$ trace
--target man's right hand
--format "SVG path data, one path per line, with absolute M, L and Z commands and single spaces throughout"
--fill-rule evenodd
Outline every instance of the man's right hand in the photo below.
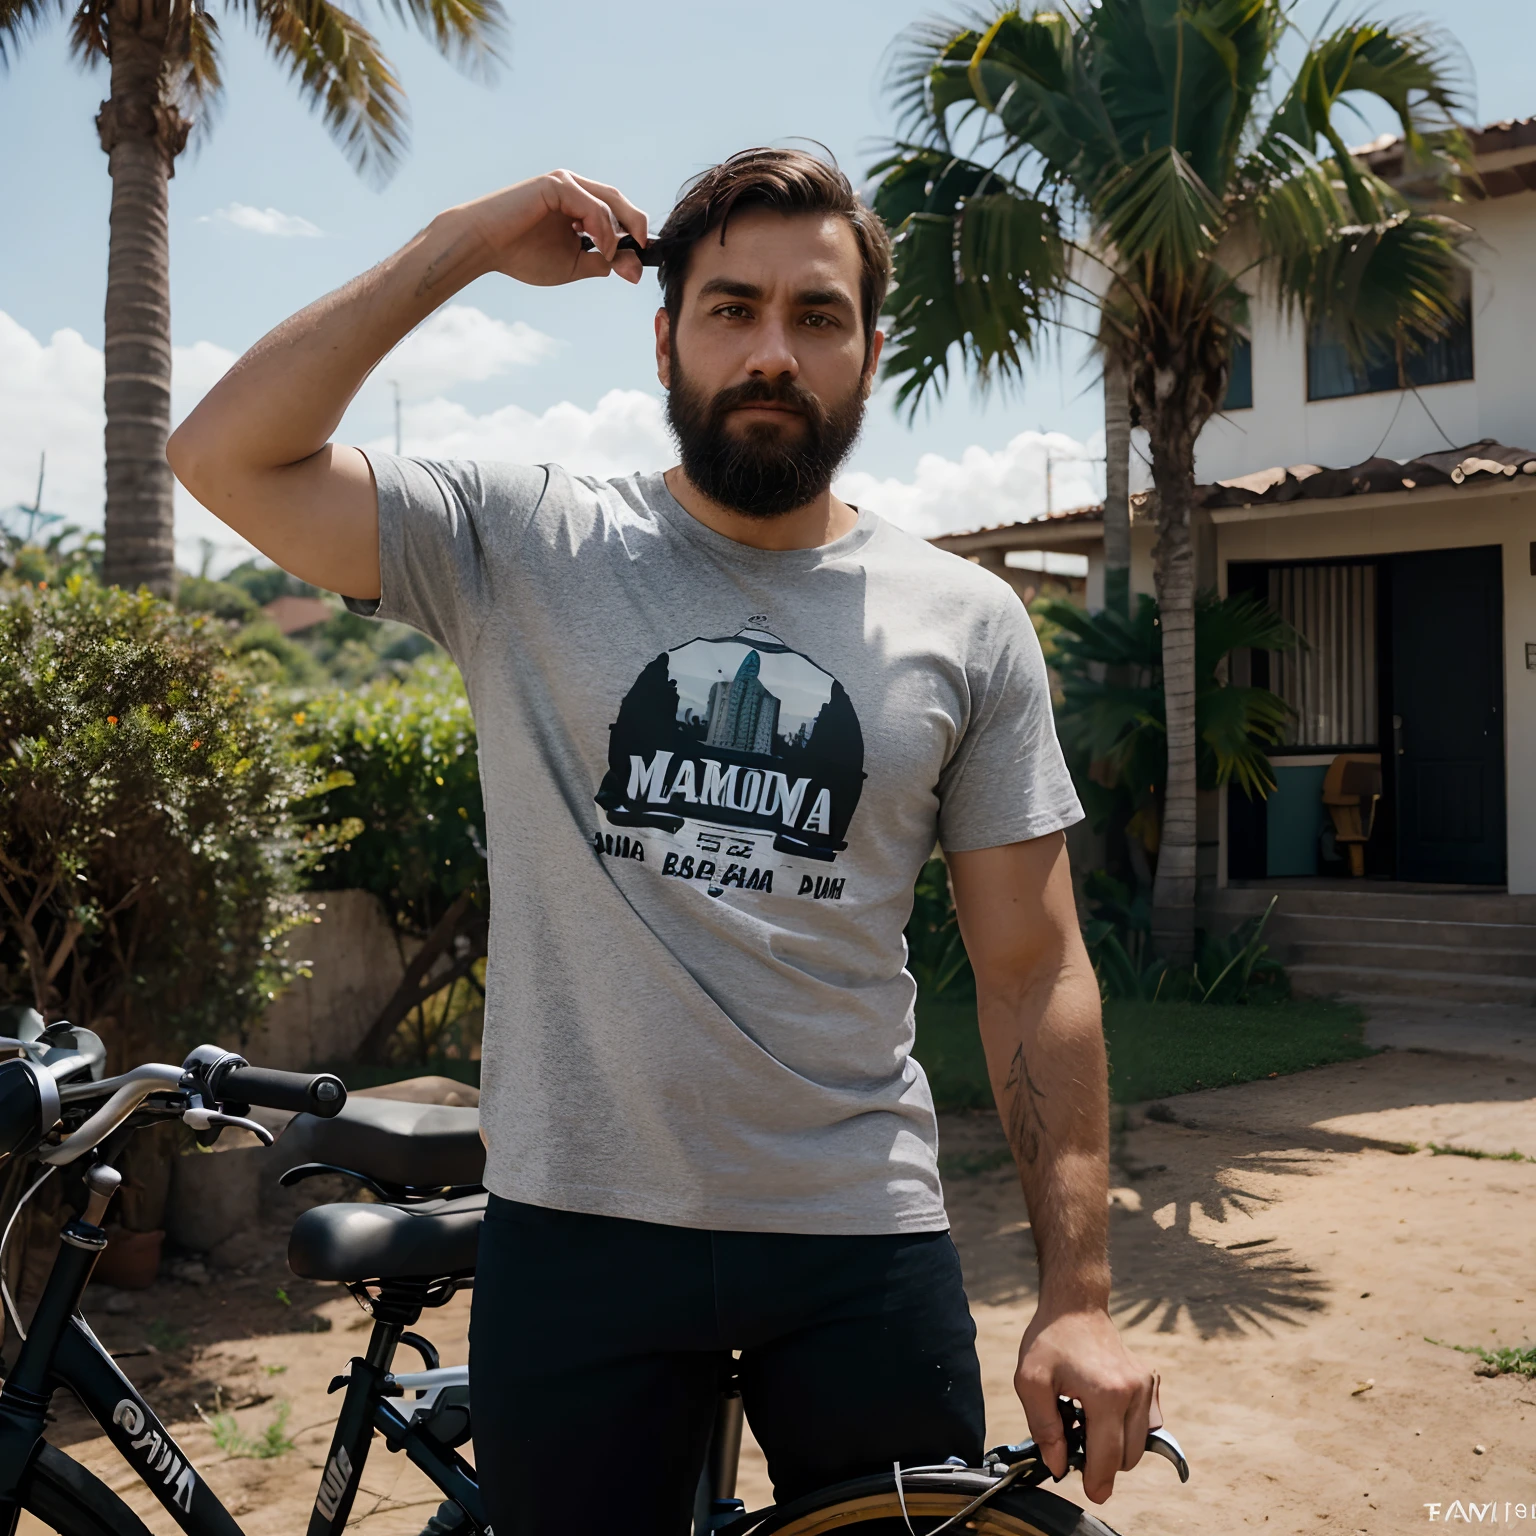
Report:
M 178 477 L 200 502 L 279 565 L 313 584 L 363 599 L 380 595 L 378 511 L 371 467 L 361 451 L 328 441 L 364 380 L 396 344 L 454 294 L 480 276 L 498 271 L 525 283 L 548 286 L 616 273 L 635 284 L 643 271 L 635 252 L 617 250 L 621 233 L 647 243 L 647 218 L 614 188 L 567 171 L 554 171 L 445 211 L 391 258 L 278 326 L 245 354 L 175 431 L 166 453 Z M 597 249 L 582 251 L 583 233 Z
M 565 170 L 556 170 L 462 205 L 458 210 L 488 252 L 492 268 L 529 285 L 554 286 L 614 272 L 632 283 L 639 281 L 643 270 L 635 252 L 617 250 L 617 239 L 627 232 L 643 247 L 648 237 L 648 218 L 615 188 Z M 598 249 L 584 252 L 579 239 L 584 232 Z

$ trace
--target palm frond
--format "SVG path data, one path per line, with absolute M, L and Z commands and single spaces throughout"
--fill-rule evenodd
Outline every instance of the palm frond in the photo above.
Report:
M 1196 627 L 1196 672 L 1198 677 L 1214 679 L 1219 662 L 1233 650 L 1252 649 L 1287 652 L 1302 644 L 1299 633 L 1262 599 L 1248 594 L 1235 594 L 1224 598 L 1205 595 L 1198 601 Z
M 1199 691 L 1196 702 L 1197 728 L 1201 742 L 1212 753 L 1215 783 L 1219 786 L 1235 780 L 1250 798 L 1265 796 L 1277 786 L 1264 746 L 1281 743 L 1293 713 L 1278 696 L 1263 688 L 1213 685 Z
M 69 20 L 70 54 L 83 65 L 91 65 L 109 58 L 107 31 L 107 23 L 109 6 L 108 0 L 83 0 Z
M 1403 344 L 1410 352 L 1447 333 L 1463 315 L 1469 267 L 1463 250 L 1471 231 L 1445 216 L 1403 210 L 1371 225 L 1346 225 L 1336 228 L 1330 241 L 1311 247 L 1281 244 L 1274 229 L 1266 230 L 1267 249 L 1274 257 L 1274 276 L 1285 306 L 1342 342 L 1357 363 Z
M 40 27 L 50 12 L 64 13 L 63 0 L 0 0 L 0 68 L 7 67 L 13 55 L 27 38 Z
M 1052 208 L 1025 195 L 989 168 L 929 148 L 909 146 L 876 168 L 883 176 L 874 196 L 874 208 L 894 229 L 895 282 L 887 307 L 891 324 L 884 372 L 901 381 L 896 404 L 915 409 L 925 395 L 946 387 L 951 358 L 958 350 L 980 382 L 1017 380 L 1056 296 L 1066 267 Z
M 1117 132 L 1122 160 L 1130 162 L 1155 149 L 1176 148 L 1202 182 L 1219 195 L 1227 191 L 1257 96 L 1268 79 L 1284 14 L 1272 0 L 1199 0 L 1192 4 L 1173 4 L 1166 0 L 1132 0 L 1128 3 L 1101 7 L 1094 15 L 1092 31 L 1096 78 Z
M 376 181 L 386 180 L 399 161 L 407 141 L 407 117 L 403 95 L 393 68 L 372 33 L 351 14 L 327 0 L 235 0 L 240 9 L 249 15 L 274 58 L 287 62 L 291 74 L 357 171 Z
M 1345 146 L 1335 116 L 1353 94 L 1372 97 L 1390 107 L 1399 119 L 1409 163 L 1420 174 L 1431 173 L 1446 196 L 1458 196 L 1461 179 L 1475 176 L 1473 151 L 1459 120 L 1468 105 L 1468 94 L 1458 75 L 1455 44 L 1429 27 L 1354 21 L 1314 42 L 1298 67 L 1291 88 L 1272 117 L 1266 137 L 1288 139 L 1313 153 L 1321 140 L 1330 146 L 1352 200 L 1365 191 L 1365 172 Z M 1367 207 L 1357 206 L 1356 217 L 1363 222 L 1370 217 Z
M 434 43 L 439 51 L 460 69 L 474 77 L 488 79 L 494 75 L 496 66 L 504 61 L 504 49 L 508 34 L 508 18 L 501 0 L 386 0 L 389 7 L 399 19 L 413 21 Z
M 185 115 L 194 121 L 194 134 L 206 133 L 223 95 L 223 83 L 218 54 L 220 31 L 216 18 L 209 12 L 193 7 L 187 15 L 187 28 L 177 83 L 178 104 Z
M 987 24 L 972 25 L 964 20 L 933 19 L 916 22 L 899 34 L 890 53 L 884 86 L 896 110 L 897 132 L 904 138 L 930 145 L 948 144 L 946 121 L 950 106 L 970 93 L 964 71 Z
M 1209 258 L 1226 231 L 1225 211 L 1221 201 L 1203 182 L 1177 148 L 1170 146 L 1154 150 L 1127 165 L 1109 181 L 1094 203 L 1094 222 L 1104 238 L 1127 262 L 1146 261 L 1182 275 Z
M 1139 594 L 1134 612 L 1126 615 L 1108 608 L 1091 614 L 1070 601 L 1052 598 L 1038 598 L 1030 610 L 1059 628 L 1060 633 L 1053 637 L 1052 664 L 1059 655 L 1061 671 L 1081 672 L 1091 666 L 1150 670 L 1161 665 L 1161 641 L 1156 600 L 1147 594 Z
M 1115 127 L 1079 43 L 1079 28 L 1069 16 L 1044 10 L 1029 17 L 1007 10 L 984 33 L 965 72 L 976 105 L 996 117 L 1002 137 L 1023 146 L 1044 166 L 1048 178 L 1058 182 L 1071 178 L 1090 186 L 1112 174 L 1122 161 Z

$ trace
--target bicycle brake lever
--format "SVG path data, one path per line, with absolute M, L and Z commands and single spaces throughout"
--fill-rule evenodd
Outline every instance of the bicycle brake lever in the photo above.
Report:
M 225 1127 L 242 1129 L 255 1134 L 264 1146 L 271 1146 L 275 1140 L 274 1135 L 264 1126 L 253 1120 L 198 1106 L 193 1106 L 184 1111 L 181 1117 L 186 1124 L 198 1131 L 205 1131 L 217 1127 Z
M 1145 1449 L 1149 1453 L 1156 1454 L 1170 1461 L 1176 1469 L 1181 1483 L 1187 1483 L 1190 1475 L 1189 1466 L 1181 1447 L 1175 1437 L 1165 1429 L 1157 1428 L 1148 1432 Z

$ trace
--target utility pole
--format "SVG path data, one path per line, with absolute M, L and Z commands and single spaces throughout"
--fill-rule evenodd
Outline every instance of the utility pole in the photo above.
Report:
M 397 380 L 390 380 L 391 385 L 394 392 L 394 451 L 396 456 L 400 456 L 402 452 L 402 424 L 400 387 Z
M 1105 463 L 1105 455 L 1095 456 L 1083 454 L 1065 454 L 1057 455 L 1048 444 L 1045 449 L 1045 517 L 1053 516 L 1053 471 L 1055 462 L 1072 462 Z

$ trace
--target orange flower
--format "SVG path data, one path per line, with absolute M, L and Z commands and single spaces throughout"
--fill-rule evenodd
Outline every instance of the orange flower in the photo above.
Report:
M 108 724 L 115 726 L 118 722 L 118 717 L 114 715 L 109 715 L 107 718 Z
M 200 738 L 192 740 L 191 747 L 194 751 L 199 748 L 201 744 Z

